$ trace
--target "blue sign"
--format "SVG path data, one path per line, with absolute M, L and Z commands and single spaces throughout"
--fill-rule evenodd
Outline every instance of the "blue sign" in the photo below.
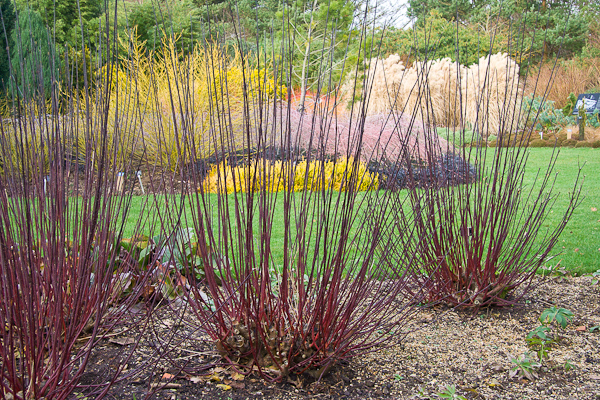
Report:
M 579 114 L 579 109 L 583 106 L 587 114 L 598 112 L 600 112 L 600 93 L 589 93 L 587 94 L 581 94 L 578 96 L 576 104 L 573 112 L 574 116 Z

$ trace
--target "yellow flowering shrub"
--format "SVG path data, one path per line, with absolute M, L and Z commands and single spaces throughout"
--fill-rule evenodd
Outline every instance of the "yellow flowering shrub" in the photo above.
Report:
M 378 186 L 378 174 L 368 171 L 366 164 L 362 162 L 356 163 L 356 172 L 353 158 L 344 158 L 336 161 L 328 161 L 324 163 L 317 161 L 303 161 L 296 163 L 279 161 L 271 162 L 262 159 L 256 160 L 249 165 L 237 166 L 231 166 L 224 162 L 213 165 L 203 182 L 200 190 L 210 193 L 228 193 L 266 190 L 270 192 L 286 190 L 286 182 L 293 182 L 293 191 L 302 191 L 307 190 L 316 191 L 324 189 L 339 191 L 346 191 L 356 173 L 357 178 L 354 183 L 357 191 L 375 190 Z
M 141 159 L 174 171 L 195 158 L 207 155 L 210 145 L 214 143 L 214 138 L 208 138 L 211 120 L 210 116 L 222 118 L 224 123 L 241 118 L 244 99 L 244 78 L 248 97 L 257 97 L 259 92 L 263 99 L 274 96 L 277 85 L 277 96 L 286 96 L 286 90 L 269 77 L 267 68 L 260 69 L 253 66 L 253 60 L 243 59 L 237 49 L 227 49 L 217 45 L 205 47 L 198 45 L 190 52 L 181 52 L 177 46 L 177 38 L 166 34 L 162 46 L 155 52 L 147 53 L 143 42 L 138 41 L 134 30 L 130 42 L 121 44 L 128 49 L 128 56 L 117 65 L 102 68 L 99 80 L 107 75 L 107 68 L 112 68 L 111 82 L 105 82 L 110 87 L 109 127 L 108 138 L 110 143 L 113 131 L 120 130 L 119 136 L 126 138 L 127 143 L 115 143 L 122 160 Z M 80 152 L 84 146 L 83 141 L 77 144 Z M 227 132 L 231 134 L 241 136 L 243 132 Z M 234 143 L 236 138 L 228 138 L 229 143 Z M 194 150 L 187 147 L 193 144 Z M 119 121 L 117 127 L 113 121 Z

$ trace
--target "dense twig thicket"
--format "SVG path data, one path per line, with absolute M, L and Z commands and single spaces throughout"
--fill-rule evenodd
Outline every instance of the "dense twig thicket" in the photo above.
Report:
M 513 305 L 529 290 L 532 279 L 539 267 L 546 262 L 552 249 L 579 201 L 582 184 L 578 174 L 571 193 L 562 194 L 570 199 L 558 226 L 548 226 L 546 220 L 558 195 L 552 192 L 558 151 L 552 153 L 545 170 L 538 171 L 534 179 L 526 178 L 528 151 L 526 146 L 533 134 L 537 116 L 529 103 L 522 103 L 523 87 L 528 84 L 544 97 L 549 87 L 536 84 L 538 77 L 523 70 L 519 75 L 517 63 L 503 56 L 504 61 L 484 61 L 469 68 L 468 74 L 455 70 L 453 78 L 444 80 L 454 95 L 446 99 L 443 106 L 439 107 L 439 81 L 427 79 L 431 73 L 437 76 L 436 62 L 423 62 L 423 75 L 414 86 L 413 101 L 406 101 L 406 111 L 423 115 L 431 132 L 427 137 L 426 168 L 416 168 L 409 163 L 405 176 L 410 206 L 407 210 L 403 200 L 395 207 L 397 220 L 393 234 L 415 228 L 419 241 L 405 242 L 395 249 L 398 261 L 416 256 L 416 268 L 411 270 L 409 293 L 424 293 L 428 302 L 442 301 L 460 307 L 479 307 Z M 453 105 L 455 122 L 448 129 L 455 143 L 467 143 L 464 147 L 449 151 L 471 165 L 442 156 L 450 148 L 435 137 L 439 112 L 449 109 L 449 104 Z M 497 137 L 497 148 L 488 148 L 485 139 L 474 142 L 467 138 L 473 131 L 476 137 Z M 455 177 L 468 178 L 470 185 L 451 185 Z M 474 86 L 473 94 L 464 89 Z
M 18 61 L 12 65 L 9 89 L 4 94 L 9 116 L 0 120 L 0 321 L 0 397 L 18 399 L 61 399 L 69 397 L 77 387 L 96 344 L 115 326 L 126 320 L 132 324 L 145 319 L 145 313 L 131 314 L 127 311 L 137 300 L 147 278 L 149 269 L 141 270 L 121 250 L 120 241 L 129 217 L 129 210 L 132 199 L 132 185 L 126 183 L 120 171 L 134 171 L 140 168 L 118 150 L 137 141 L 139 136 L 135 129 L 139 115 L 121 110 L 110 111 L 107 90 L 115 81 L 108 68 L 94 76 L 84 76 L 85 85 L 79 86 L 77 77 L 56 74 L 41 67 L 40 58 L 50 56 L 55 65 L 61 64 L 69 72 L 77 73 L 77 60 L 55 58 L 56 54 L 43 54 L 45 48 L 30 37 L 23 37 L 23 41 L 30 40 L 27 55 L 21 46 L 9 49 Z M 102 396 L 118 377 L 124 366 L 117 361 L 113 371 L 101 381 L 77 389 Z M 113 34 L 107 31 L 98 33 L 105 53 L 94 63 L 111 62 L 114 49 Z M 133 222 L 135 232 L 151 227 L 143 218 Z M 121 361 L 126 362 L 130 354 L 125 352 Z M 21 82 L 29 82 L 26 89 Z
M 406 81 L 372 91 L 380 76 L 377 50 L 368 46 L 374 27 L 356 25 L 345 39 L 360 49 L 354 65 L 340 63 L 332 44 L 340 45 L 335 15 L 320 14 L 319 47 L 297 46 L 297 30 L 284 11 L 280 38 L 269 46 L 250 46 L 241 36 L 221 38 L 210 23 L 200 29 L 194 48 L 178 48 L 176 31 L 163 32 L 165 49 L 159 54 L 144 51 L 132 28 L 119 49 L 108 16 L 95 40 L 96 58 L 81 46 L 83 68 L 68 50 L 59 64 L 55 54 L 31 40 L 12 74 L 7 97 L 11 117 L 0 121 L 0 316 L 5 325 L 0 328 L 0 393 L 20 399 L 65 398 L 78 389 L 102 397 L 120 373 L 119 367 L 107 381 L 83 388 L 79 383 L 95 345 L 117 324 L 134 325 L 147 314 L 136 317 L 126 311 L 139 299 L 168 301 L 192 334 L 161 339 L 157 354 L 175 364 L 169 348 L 209 336 L 227 364 L 242 374 L 258 374 L 270 381 L 282 381 L 290 374 L 308 373 L 318 379 L 339 362 L 376 348 L 393 334 L 400 334 L 416 303 L 443 301 L 459 306 L 475 307 L 514 304 L 550 251 L 578 201 L 579 187 L 576 181 L 562 224 L 545 232 L 544 219 L 552 204 L 552 174 L 556 153 L 534 183 L 525 180 L 527 153 L 522 145 L 531 133 L 529 110 L 521 110 L 522 82 L 527 77 L 508 56 L 491 56 L 468 68 L 429 58 L 435 51 L 411 55 L 417 60 Z M 499 147 L 489 150 L 482 141 L 458 149 L 435 134 L 441 119 L 465 141 L 466 130 L 497 137 Z M 118 172 L 134 175 L 141 167 L 154 178 L 139 215 L 129 216 L 133 195 L 133 183 Z M 312 103 L 303 91 L 299 104 L 293 95 L 298 58 L 311 71 Z M 367 70 L 341 91 L 343 69 Z M 42 58 L 51 54 L 61 72 L 41 67 Z M 375 116 L 368 113 L 374 103 L 391 105 Z M 127 224 L 135 225 L 131 238 L 122 241 Z M 88 61 L 94 63 L 97 73 L 89 77 Z M 436 82 L 430 72 L 441 70 Z M 367 11 L 355 20 L 367 20 Z M 239 29 L 239 20 L 227 26 Z
M 243 374 L 258 373 L 267 379 L 280 381 L 290 374 L 307 372 L 318 378 L 340 361 L 369 350 L 386 339 L 389 332 L 402 326 L 410 311 L 410 303 L 418 300 L 418 296 L 403 297 L 404 276 L 411 267 L 411 261 L 389 268 L 388 253 L 378 251 L 391 245 L 384 235 L 393 221 L 389 210 L 395 195 L 390 191 L 380 191 L 363 166 L 384 157 L 388 143 L 376 141 L 368 153 L 363 146 L 366 131 L 366 109 L 340 110 L 336 92 L 331 93 L 320 103 L 297 111 L 290 97 L 278 98 L 278 91 L 268 91 L 266 78 L 250 75 L 250 60 L 244 60 L 243 124 L 233 123 L 227 94 L 215 103 L 207 116 L 210 127 L 205 137 L 215 151 L 210 192 L 204 184 L 183 192 L 192 210 L 191 216 L 182 218 L 182 227 L 193 227 L 197 236 L 196 255 L 200 258 L 206 278 L 203 285 L 191 285 L 187 297 L 198 322 L 216 343 L 224 359 Z M 293 48 L 283 47 L 281 60 L 272 66 L 270 73 L 276 84 L 292 89 L 286 73 Z M 228 84 L 222 60 L 213 59 L 208 87 L 220 94 Z M 178 137 L 182 157 L 196 160 L 200 157 L 192 135 L 184 128 Z M 188 164 L 184 172 L 191 182 L 203 182 L 205 171 L 202 163 Z M 187 105 L 180 110 L 192 109 L 194 99 L 176 86 L 171 95 Z M 393 117 L 375 126 L 401 134 Z M 394 163 L 403 162 L 404 152 L 398 151 L 386 158 Z M 226 160 L 231 156 L 245 168 L 228 168 Z M 266 55 L 260 53 L 254 62 L 263 63 Z M 273 247 L 283 239 L 283 249 Z M 318 166 L 311 171 L 305 163 Z M 322 68 L 328 70 L 325 59 Z

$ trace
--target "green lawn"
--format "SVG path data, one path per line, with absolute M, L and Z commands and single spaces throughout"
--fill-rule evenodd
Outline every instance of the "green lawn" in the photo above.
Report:
M 580 274 L 592 272 L 600 269 L 600 211 L 595 211 L 596 209 L 600 210 L 600 149 L 581 148 L 583 149 L 562 148 L 554 171 L 558 173 L 554 192 L 560 194 L 549 216 L 547 225 L 558 223 L 568 203 L 568 195 L 572 190 L 579 166 L 583 166 L 582 174 L 584 178 L 582 194 L 583 199 L 580 205 L 575 211 L 572 218 L 563 232 L 553 252 L 561 254 L 549 262 L 554 265 L 560 260 L 562 266 L 574 273 Z M 545 169 L 552 150 L 548 148 L 537 148 L 528 150 L 531 152 L 527 166 L 528 177 L 532 176 L 540 168 Z
M 545 224 L 548 227 L 555 226 L 560 220 L 568 203 L 569 194 L 573 188 L 579 165 L 584 165 L 583 172 L 585 179 L 582 193 L 584 197 L 580 205 L 575 211 L 571 220 L 563 232 L 553 252 L 557 256 L 547 263 L 553 266 L 560 262 L 561 266 L 577 274 L 589 273 L 600 269 L 600 211 L 593 211 L 600 208 L 600 149 L 580 149 L 562 148 L 555 169 L 557 176 L 554 192 L 559 196 Z M 156 207 L 164 208 L 164 199 L 159 199 L 156 204 L 142 206 L 144 197 L 134 197 L 125 232 L 125 237 L 131 236 L 135 230 L 135 223 L 140 220 L 140 216 L 155 219 L 160 214 L 153 211 Z M 275 221 L 272 227 L 272 245 L 274 260 L 283 259 L 283 211 L 282 196 L 278 196 L 275 212 Z M 526 171 L 525 184 L 532 182 L 536 172 L 540 169 L 545 171 L 552 149 L 544 148 L 531 149 Z M 192 226 L 190 209 L 186 207 L 186 212 L 182 216 L 182 226 Z M 217 200 L 215 195 L 211 200 Z M 172 200 L 168 203 L 173 204 Z

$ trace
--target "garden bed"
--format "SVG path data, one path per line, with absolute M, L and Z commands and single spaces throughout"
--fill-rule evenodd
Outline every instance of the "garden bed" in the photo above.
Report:
M 271 384 L 253 376 L 244 377 L 226 368 L 218 367 L 194 373 L 179 372 L 164 362 L 154 371 L 154 380 L 148 374 L 114 386 L 110 393 L 119 399 L 143 398 L 152 383 L 168 385 L 154 395 L 161 399 L 211 399 L 282 398 L 291 399 L 318 398 L 362 398 L 435 399 L 449 385 L 454 386 L 458 394 L 470 399 L 600 399 L 600 345 L 600 330 L 591 328 L 600 325 L 600 285 L 594 285 L 590 276 L 578 277 L 559 276 L 552 278 L 536 278 L 537 288 L 526 296 L 522 305 L 501 309 L 484 309 L 475 314 L 441 307 L 419 309 L 406 328 L 412 331 L 404 337 L 391 335 L 389 345 L 335 367 L 319 382 L 310 376 L 292 376 L 286 383 Z M 564 330 L 552 324 L 551 332 L 557 340 L 548 351 L 549 358 L 535 371 L 537 378 L 530 380 L 519 374 L 513 376 L 511 359 L 522 356 L 528 350 L 525 338 L 530 331 L 540 325 L 538 318 L 543 310 L 553 306 L 563 307 L 573 312 L 574 317 Z M 98 346 L 83 381 L 89 383 L 106 375 L 109 361 L 122 356 L 125 345 L 117 344 L 119 336 L 109 338 Z M 172 357 L 189 360 L 188 371 L 219 360 L 218 355 L 208 340 L 199 340 L 195 349 L 178 347 Z M 133 368 L 153 352 L 149 344 L 157 341 L 149 337 L 144 339 L 128 368 Z M 159 335 L 170 326 L 172 320 L 165 316 L 155 326 Z

